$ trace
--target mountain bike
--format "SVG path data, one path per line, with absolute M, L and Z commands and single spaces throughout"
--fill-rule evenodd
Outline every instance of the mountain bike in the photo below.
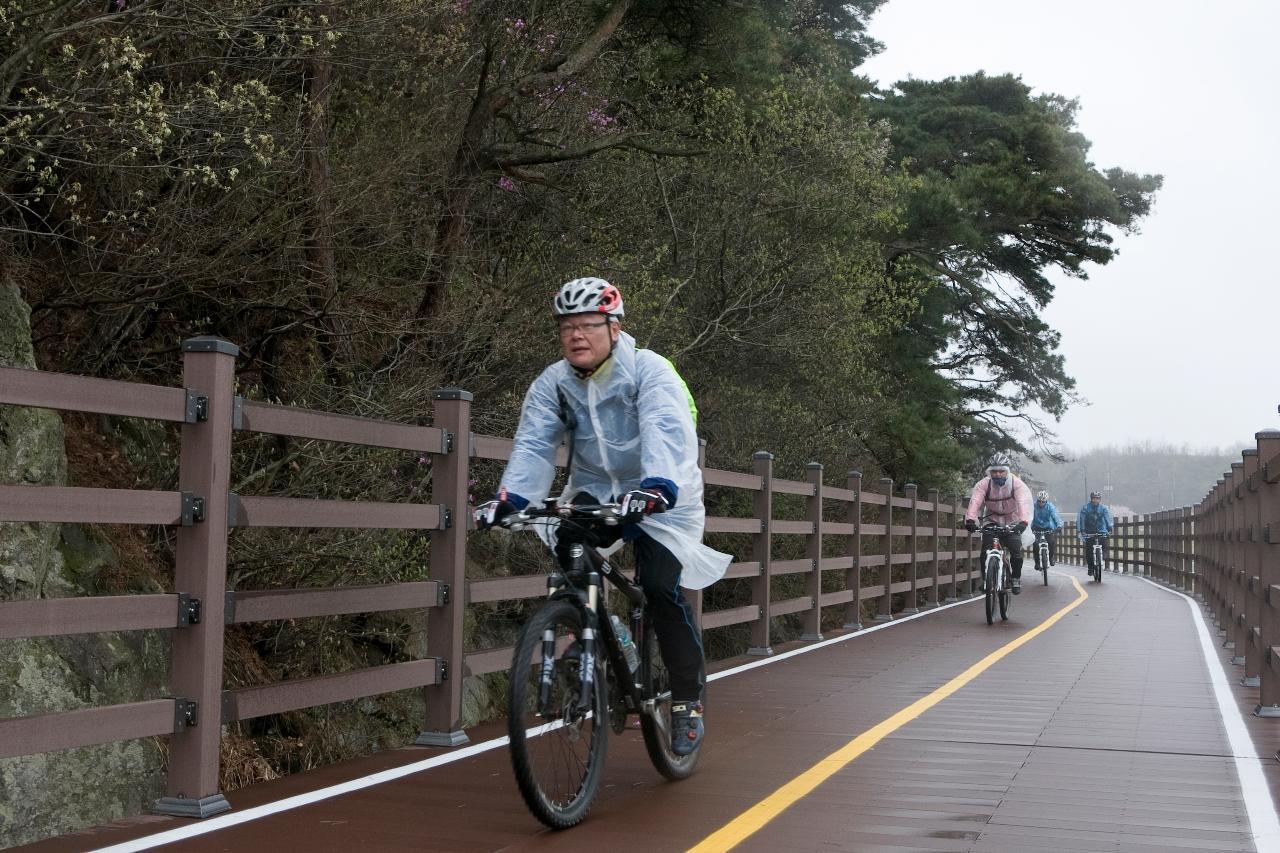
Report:
M 1104 533 L 1083 534 L 1089 573 L 1098 583 L 1102 583 L 1102 573 L 1104 565 L 1102 542 L 1108 535 Z
M 701 743 L 687 756 L 677 756 L 671 749 L 671 696 L 668 672 L 662 660 L 655 633 L 645 616 L 644 590 L 613 567 L 591 543 L 603 544 L 621 521 L 618 504 L 560 505 L 550 498 L 542 508 L 529 507 L 498 522 L 511 530 L 554 519 L 581 534 L 588 544 L 571 544 L 558 569 L 548 575 L 548 597 L 522 626 L 510 671 L 508 722 L 510 754 L 519 789 L 532 814 L 554 830 L 572 827 L 586 818 L 603 776 L 609 731 L 622 734 L 631 714 L 637 714 L 648 754 L 658 772 L 672 781 L 688 777 L 696 769 Z M 606 580 L 620 591 L 630 608 L 626 622 L 610 616 Z M 635 640 L 630 649 L 621 633 Z
M 991 547 L 984 552 L 983 572 L 985 595 L 985 609 L 987 624 L 993 624 L 995 611 L 998 605 L 999 614 L 1002 621 L 1007 621 L 1009 608 L 1011 604 L 1011 573 L 1009 557 L 1000 540 L 1002 536 L 1016 531 L 1012 525 L 1004 525 L 988 522 L 981 527 L 982 533 L 991 535 Z
M 1043 580 L 1045 586 L 1049 585 L 1048 577 L 1049 557 L 1049 547 L 1046 530 L 1041 529 L 1035 531 L 1035 542 L 1033 548 L 1033 553 L 1035 561 L 1035 568 L 1042 572 Z

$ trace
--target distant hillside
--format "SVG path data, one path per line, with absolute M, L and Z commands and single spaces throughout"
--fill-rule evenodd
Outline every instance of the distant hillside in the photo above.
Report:
M 1060 464 L 1027 462 L 1023 467 L 1024 476 L 1034 487 L 1047 489 L 1061 511 L 1074 512 L 1084 503 L 1090 490 L 1101 490 L 1105 503 L 1118 509 L 1122 507 L 1137 513 L 1146 513 L 1198 503 L 1233 462 L 1241 461 L 1240 450 L 1194 448 L 1152 445 L 1148 443 L 1120 448 L 1112 446 L 1097 448 L 1072 456 L 1072 461 Z

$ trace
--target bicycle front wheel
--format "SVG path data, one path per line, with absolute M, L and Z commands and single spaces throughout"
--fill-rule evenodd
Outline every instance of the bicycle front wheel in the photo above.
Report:
M 1000 570 L 993 559 L 985 571 L 985 612 L 987 624 L 993 624 L 995 611 L 997 590 Z
M 588 697 L 582 695 L 583 637 L 583 611 L 568 601 L 550 601 L 535 612 L 523 627 L 511 666 L 508 711 L 510 754 L 518 786 L 531 813 L 546 825 L 557 830 L 574 826 L 587 816 L 603 775 L 609 726 L 603 669 L 598 664 Z
M 671 717 L 672 698 L 669 672 L 662 658 L 659 644 L 651 624 L 646 619 L 641 664 L 641 675 L 644 686 L 644 698 L 653 700 L 652 711 L 642 709 L 640 716 L 641 727 L 646 749 L 653 765 L 661 775 L 670 780 L 680 780 L 688 777 L 695 769 L 701 749 L 701 742 L 686 756 L 675 755 L 671 747 L 672 722 Z

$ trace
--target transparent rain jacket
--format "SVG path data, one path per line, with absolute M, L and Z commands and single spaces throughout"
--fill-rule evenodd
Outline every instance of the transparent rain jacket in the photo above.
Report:
M 705 516 L 702 475 L 698 465 L 698 445 L 685 385 L 667 359 L 647 350 L 637 349 L 634 338 L 622 332 L 610 360 L 601 371 L 586 380 L 577 377 L 566 360 L 553 363 L 532 383 L 526 395 L 512 453 L 501 482 L 505 489 L 538 505 L 548 496 L 554 480 L 554 456 L 567 431 L 559 416 L 558 387 L 577 419 L 572 472 L 564 493 L 571 496 L 584 491 L 602 502 L 612 501 L 647 481 L 668 480 L 677 488 L 675 505 L 663 513 L 645 517 L 640 523 L 642 530 L 669 549 L 682 565 L 681 586 L 700 590 L 722 577 L 732 558 L 702 544 Z

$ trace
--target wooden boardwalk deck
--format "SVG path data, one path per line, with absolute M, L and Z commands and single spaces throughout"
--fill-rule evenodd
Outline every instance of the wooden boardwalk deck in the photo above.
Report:
M 1245 689 L 1213 629 L 1213 652 L 1223 662 L 1253 747 L 1234 755 L 1191 611 L 1184 599 L 1140 579 L 1107 574 L 1103 584 L 1083 584 L 1090 597 L 1055 624 L 895 731 L 743 840 L 735 850 L 876 851 L 1241 851 L 1278 849 L 1280 837 L 1253 838 L 1247 799 L 1269 820 L 1280 789 L 1280 722 L 1251 716 L 1257 689 Z M 526 811 L 513 784 L 505 747 L 238 824 L 260 806 L 442 754 L 424 749 L 399 750 L 229 794 L 235 812 L 199 824 L 162 816 L 133 820 L 20 848 L 35 853 L 111 848 L 144 849 L 167 830 L 216 829 L 158 847 L 164 851 L 424 851 L 684 850 L 693 847 L 805 770 L 1071 603 L 1084 571 L 1061 566 L 1046 589 L 1030 569 L 1008 623 L 986 626 L 979 603 L 964 603 L 715 680 L 709 689 L 707 745 L 698 774 L 683 783 L 664 783 L 650 767 L 637 731 L 612 739 L 605 785 L 588 821 L 567 833 L 546 832 Z M 502 733 L 491 724 L 469 732 L 475 744 Z M 1250 768 L 1255 780 L 1243 787 L 1237 761 Z

